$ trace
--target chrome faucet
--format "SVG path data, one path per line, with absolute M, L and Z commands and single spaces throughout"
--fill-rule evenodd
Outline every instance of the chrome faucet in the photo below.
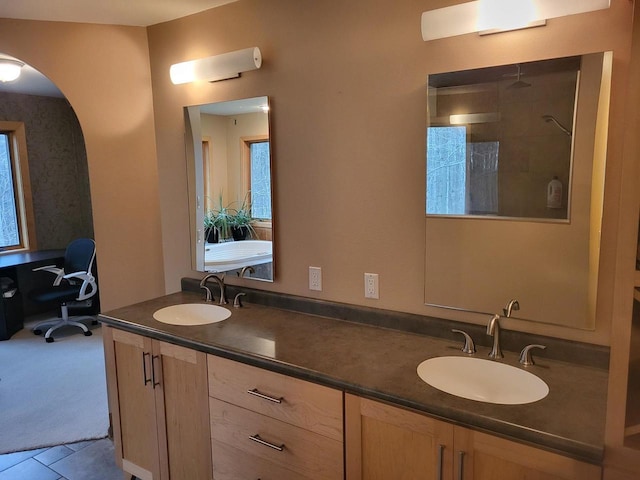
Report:
M 201 289 L 205 290 L 205 301 L 208 302 L 212 302 L 213 300 L 213 295 L 210 289 L 206 284 L 209 278 L 210 278 L 214 275 L 210 274 L 206 276 L 201 280 L 199 285 Z
M 489 354 L 489 358 L 496 359 L 503 358 L 503 356 L 500 345 L 500 331 L 499 320 L 500 316 L 496 314 L 490 320 L 487 326 L 486 334 L 493 336 L 493 344 L 491 352 Z
M 224 282 L 224 275 L 220 277 L 213 273 L 210 273 L 203 278 L 200 283 L 200 288 L 204 289 L 206 293 L 205 301 L 210 302 L 214 301 L 213 295 L 210 289 L 206 284 L 209 279 L 212 279 L 216 281 L 219 287 L 221 293 L 219 294 L 221 295 L 219 303 L 221 305 L 228 303 L 226 296 L 226 290 Z
M 512 299 L 507 304 L 503 310 L 504 316 L 507 318 L 511 317 L 513 309 L 514 310 L 519 310 L 520 306 L 518 300 Z

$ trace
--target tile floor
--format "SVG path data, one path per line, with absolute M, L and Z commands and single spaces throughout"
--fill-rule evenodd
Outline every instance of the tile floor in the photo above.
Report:
M 0 455 L 0 480 L 121 480 L 125 477 L 122 471 L 115 465 L 114 448 L 111 440 L 106 438 L 98 440 L 87 441 L 33 450 Z

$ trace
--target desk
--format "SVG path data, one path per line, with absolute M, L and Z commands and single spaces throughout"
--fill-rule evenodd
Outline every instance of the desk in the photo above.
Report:
M 64 259 L 65 249 L 60 249 L 58 250 L 45 250 L 29 252 L 24 252 L 8 253 L 0 255 L 0 269 L 23 266 L 29 266 L 35 263 L 39 263 L 44 261 L 48 261 L 52 264 L 56 264 Z
M 40 266 L 53 265 L 62 266 L 64 258 L 65 250 L 44 250 L 40 251 L 8 253 L 0 256 L 0 277 L 7 277 L 12 280 L 17 291 L 11 298 L 0 297 L 0 340 L 6 340 L 23 327 L 24 316 L 31 315 L 49 310 L 50 307 L 38 305 L 28 301 L 26 293 L 37 287 L 51 285 L 52 279 L 50 275 L 34 275 L 32 269 Z

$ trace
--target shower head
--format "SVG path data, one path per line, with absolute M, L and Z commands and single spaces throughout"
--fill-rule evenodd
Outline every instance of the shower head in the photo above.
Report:
M 557 126 L 560 130 L 564 132 L 567 136 L 572 137 L 572 134 L 570 130 L 565 127 L 560 123 L 558 121 L 554 116 L 546 114 L 547 115 L 542 115 L 543 120 L 548 123 L 550 122 Z
M 531 84 L 523 81 L 521 79 L 521 67 L 518 63 L 517 66 L 517 81 L 507 87 L 509 89 L 517 89 L 531 87 Z

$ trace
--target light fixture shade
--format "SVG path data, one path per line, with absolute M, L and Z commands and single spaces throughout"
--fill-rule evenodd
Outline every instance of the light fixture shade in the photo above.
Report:
M 477 0 L 435 10 L 424 12 L 421 19 L 422 40 L 426 41 L 476 32 L 490 30 L 502 31 L 538 25 L 548 19 L 605 9 L 610 7 L 610 0 Z
M 22 67 L 24 66 L 24 63 L 17 60 L 9 59 L 0 59 L 0 82 L 10 82 L 16 80 L 20 76 Z
M 180 84 L 198 81 L 207 81 L 212 82 L 232 78 L 239 77 L 240 73 L 261 68 L 262 58 L 259 47 L 252 47 L 223 54 L 175 64 L 170 67 L 170 77 L 173 84 Z

